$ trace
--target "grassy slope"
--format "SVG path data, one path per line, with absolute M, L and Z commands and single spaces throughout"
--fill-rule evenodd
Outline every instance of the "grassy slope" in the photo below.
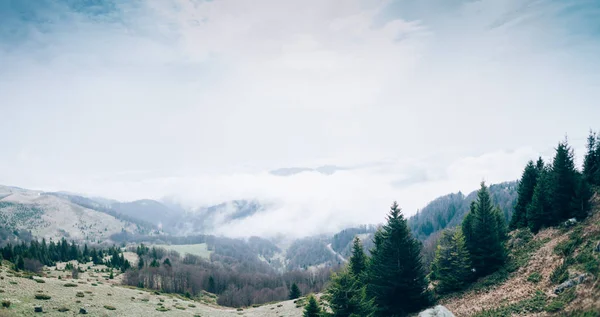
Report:
M 517 255 L 513 252 L 512 263 L 517 270 L 511 273 L 504 271 L 479 281 L 469 289 L 462 293 L 442 299 L 442 304 L 446 306 L 457 316 L 535 316 L 572 315 L 577 311 L 600 311 L 600 274 L 593 268 L 598 266 L 599 253 L 589 252 L 600 240 L 600 195 L 596 195 L 594 212 L 592 217 L 572 228 L 566 229 L 548 228 L 537 234 L 531 241 L 524 243 Z M 557 283 L 551 280 L 551 276 L 562 265 L 566 258 L 571 258 L 567 262 L 569 276 L 592 271 L 589 278 L 582 284 L 577 286 L 574 290 L 558 296 L 553 293 Z M 576 248 L 569 256 L 559 251 L 570 244 Z M 514 231 L 509 245 L 514 242 L 516 233 Z
M 34 306 L 42 306 L 45 312 L 44 316 L 64 316 L 77 314 L 80 307 L 84 307 L 90 316 L 212 316 L 218 317 L 239 316 L 302 316 L 302 308 L 298 308 L 293 302 L 289 301 L 241 310 L 221 307 L 214 304 L 215 300 L 210 294 L 205 295 L 198 301 L 194 301 L 177 296 L 162 294 L 158 295 L 153 292 L 119 286 L 120 276 L 116 276 L 114 281 L 105 279 L 108 273 L 96 273 L 93 269 L 102 269 L 104 266 L 92 266 L 88 272 L 81 273 L 80 278 L 76 280 L 67 277 L 69 273 L 51 268 L 46 269 L 42 277 L 35 277 L 45 281 L 40 283 L 26 277 L 18 277 L 14 272 L 10 271 L 4 261 L 5 266 L 0 267 L 0 300 L 8 300 L 12 303 L 9 308 L 0 308 L 0 316 L 34 316 Z M 48 300 L 39 300 L 34 298 L 36 294 L 46 294 L 52 297 Z M 169 311 L 157 311 L 160 303 Z M 69 308 L 68 312 L 59 312 L 60 307 Z M 84 297 L 76 297 L 77 292 L 84 292 Z M 64 287 L 68 283 L 74 283 L 76 287 Z M 113 306 L 116 310 L 107 310 L 106 305 Z M 57 279 L 60 274 L 62 279 Z

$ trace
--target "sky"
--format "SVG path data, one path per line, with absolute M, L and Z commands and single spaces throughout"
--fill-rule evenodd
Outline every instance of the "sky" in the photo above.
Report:
M 580 162 L 588 129 L 600 129 L 600 2 L 593 0 L 399 0 L 393 1 L 323 0 L 210 0 L 104 0 L 0 0 L 0 184 L 45 190 L 62 190 L 123 200 L 171 198 L 191 208 L 234 199 L 259 199 L 275 207 L 221 232 L 225 234 L 273 234 L 279 231 L 300 235 L 333 231 L 353 224 L 382 222 L 393 200 L 397 200 L 408 216 L 436 197 L 451 192 L 475 190 L 482 180 L 492 183 L 518 179 L 526 161 L 541 155 L 549 160 L 558 141 L 568 137 Z

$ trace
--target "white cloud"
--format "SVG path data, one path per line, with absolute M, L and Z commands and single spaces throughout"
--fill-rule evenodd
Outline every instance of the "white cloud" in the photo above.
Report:
M 600 113 L 595 100 L 600 99 L 600 40 L 591 32 L 599 23 L 589 12 L 599 12 L 595 5 L 582 2 L 568 6 L 559 1 L 371 1 L 232 1 L 147 0 L 106 8 L 107 14 L 89 14 L 84 7 L 74 10 L 60 0 L 43 0 L 39 3 L 22 2 L 23 11 L 0 7 L 0 89 L 3 154 L 0 158 L 0 181 L 7 184 L 47 189 L 80 191 L 127 199 L 177 194 L 189 204 L 208 204 L 234 198 L 258 198 L 279 201 L 279 210 L 268 216 L 280 223 L 287 221 L 296 229 L 330 230 L 350 222 L 380 222 L 391 200 L 398 199 L 408 213 L 447 191 L 474 189 L 482 178 L 491 182 L 517 178 L 525 160 L 547 152 L 568 131 L 577 147 Z M 296 166 L 314 167 L 325 164 L 368 167 L 328 175 L 305 173 L 281 179 L 265 172 L 277 168 Z M 20 12 L 31 12 L 32 19 L 20 22 Z M 257 229 L 266 221 L 256 218 L 250 227 Z M 11 36 L 6 30 L 24 30 L 20 36 Z

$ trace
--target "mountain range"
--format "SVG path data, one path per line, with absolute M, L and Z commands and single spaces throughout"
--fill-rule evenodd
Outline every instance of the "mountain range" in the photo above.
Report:
M 374 224 L 345 229 L 333 235 L 321 235 L 295 239 L 276 238 L 268 239 L 253 237 L 249 239 L 232 239 L 210 235 L 213 230 L 267 210 L 270 206 L 254 199 L 240 199 L 194 209 L 187 209 L 172 201 L 160 201 L 147 199 L 125 202 L 104 198 L 91 197 L 65 192 L 47 192 L 0 185 L 0 219 L 4 225 L 0 229 L 0 239 L 16 239 L 15 235 L 30 235 L 36 238 L 57 239 L 64 238 L 92 243 L 114 243 L 143 242 L 163 245 L 167 244 L 178 245 L 204 244 L 216 256 L 232 256 L 266 263 L 279 270 L 339 265 L 349 256 L 351 241 L 356 235 L 362 240 L 367 252 L 372 245 L 372 237 L 377 228 Z M 469 204 L 475 197 L 475 192 L 465 195 L 460 192 L 438 197 L 407 220 L 414 235 L 426 244 L 431 240 L 437 239 L 437 233 L 444 229 L 456 226 L 468 211 Z M 516 181 L 490 185 L 490 191 L 495 202 L 509 220 L 516 198 Z

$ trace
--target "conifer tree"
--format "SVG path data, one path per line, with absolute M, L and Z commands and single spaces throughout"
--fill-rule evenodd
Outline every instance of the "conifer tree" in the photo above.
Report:
M 403 316 L 416 312 L 430 304 L 431 300 L 431 295 L 428 290 L 423 267 L 421 262 L 420 243 L 412 237 L 410 231 L 398 205 L 395 201 L 387 218 L 387 222 L 375 235 L 375 247 L 371 252 L 372 256 L 367 271 L 367 295 L 374 300 L 377 309 L 376 316 Z
M 590 201 L 593 195 L 593 192 L 588 182 L 583 175 L 578 175 L 576 184 L 575 195 L 572 201 L 571 206 L 572 212 L 572 216 L 579 220 L 586 218 L 591 207 L 591 203 Z
M 469 212 L 465 216 L 461 225 L 462 232 L 465 238 L 466 245 L 468 250 L 475 248 L 473 244 L 477 242 L 476 241 L 474 236 L 473 225 L 473 221 L 475 212 L 476 204 L 473 200 L 470 205 Z
M 317 301 L 313 295 L 312 294 L 308 297 L 308 301 L 304 309 L 303 316 L 304 317 L 320 317 L 322 312 L 320 307 Z
M 332 275 L 330 284 L 326 290 L 324 295 L 332 312 L 332 317 L 347 317 L 352 315 L 365 316 L 372 316 L 374 312 L 373 300 L 366 297 L 366 288 L 363 283 L 352 274 L 348 268 L 344 268 L 343 270 Z
M 138 269 L 140 269 L 140 270 L 144 268 L 145 264 L 143 258 L 141 257 L 139 257 L 138 265 Z
M 299 298 L 302 294 L 299 288 L 296 283 L 293 283 L 290 289 L 289 298 L 291 300 Z
M 570 218 L 573 214 L 571 207 L 572 201 L 576 195 L 577 181 L 577 171 L 575 168 L 573 151 L 566 140 L 559 143 L 556 149 L 556 153 L 552 165 L 550 181 L 550 200 L 552 211 L 550 224 L 555 225 L 565 220 Z
M 498 216 L 492 203 L 490 195 L 486 185 L 482 182 L 481 187 L 477 194 L 477 199 L 471 211 L 472 215 L 470 220 L 471 226 L 465 226 L 469 233 L 467 247 L 471 256 L 471 260 L 477 276 L 484 276 L 495 271 L 503 265 L 505 261 L 506 255 L 502 238 L 502 230 L 498 221 Z
M 542 228 L 550 224 L 552 212 L 549 196 L 550 192 L 550 186 L 549 171 L 545 168 L 540 171 L 532 199 L 530 203 L 527 207 L 527 221 L 529 229 L 534 233 L 536 233 Z
M 461 230 L 445 230 L 442 234 L 432 266 L 432 274 L 438 282 L 436 289 L 439 293 L 444 293 L 462 289 L 471 278 L 471 266 L 469 254 L 467 249 L 464 236 Z
M 591 130 L 587 140 L 587 149 L 586 154 L 584 158 L 583 168 L 583 172 L 584 180 L 591 184 L 596 185 L 600 185 L 600 178 L 597 177 L 600 175 L 600 135 L 592 131 Z
M 352 254 L 347 267 L 332 276 L 330 285 L 325 291 L 328 304 L 332 311 L 334 317 L 348 317 L 353 315 L 362 316 L 372 316 L 374 312 L 373 301 L 366 298 L 366 288 L 363 280 L 367 262 L 367 258 L 363 250 L 362 245 L 359 239 L 355 238 L 353 243 Z
M 494 217 L 495 215 L 498 231 L 498 233 L 501 241 L 504 242 L 508 239 L 508 227 L 506 223 L 506 220 L 502 211 L 499 206 L 496 205 L 494 209 Z
M 367 263 L 367 258 L 364 252 L 362 244 L 359 238 L 355 237 L 353 241 L 352 254 L 349 260 L 349 268 L 351 273 L 357 278 L 365 271 Z
M 511 229 L 515 229 L 525 227 L 527 227 L 527 207 L 531 202 L 538 176 L 538 168 L 534 165 L 533 161 L 529 161 L 524 170 L 521 178 L 519 182 L 517 193 L 518 193 L 517 201 L 513 215 L 511 219 L 510 226 Z M 542 165 L 543 167 L 543 160 Z
M 216 293 L 216 286 L 215 281 L 212 275 L 209 277 L 208 286 L 208 292 L 212 293 Z

